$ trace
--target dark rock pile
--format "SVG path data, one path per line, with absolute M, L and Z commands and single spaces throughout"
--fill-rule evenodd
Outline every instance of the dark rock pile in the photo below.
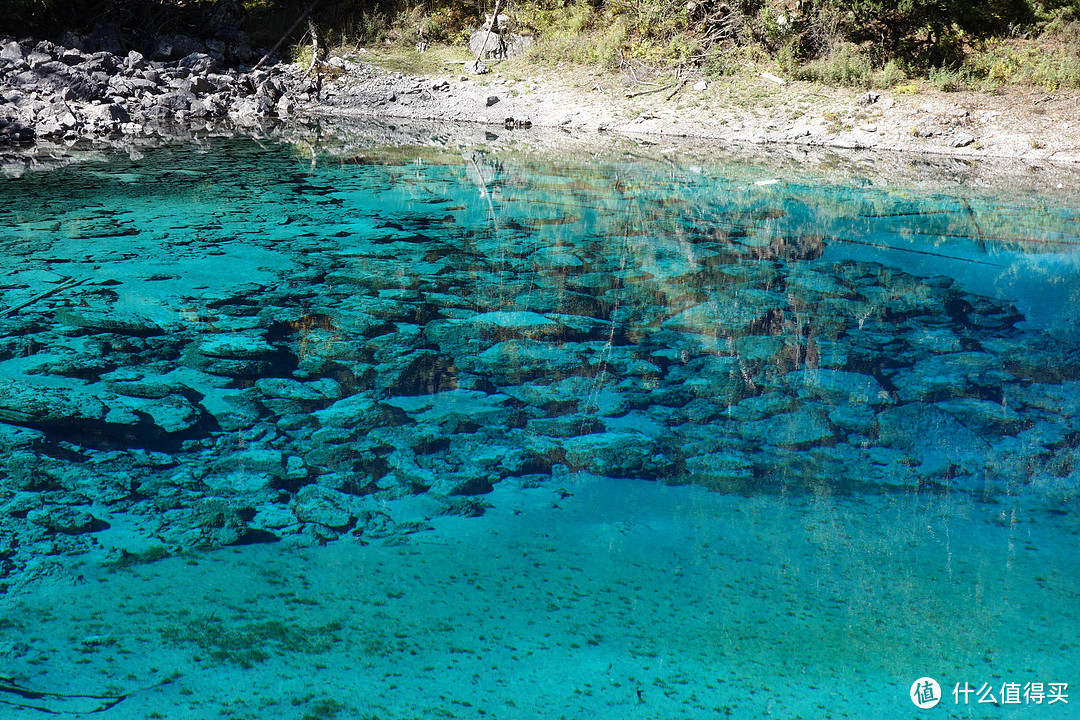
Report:
M 0 144 L 25 143 L 37 138 L 72 139 L 86 135 L 140 134 L 165 123 L 229 118 L 240 125 L 256 124 L 264 118 L 289 114 L 296 105 L 294 94 L 302 94 L 303 75 L 295 65 L 277 64 L 255 70 L 229 64 L 239 58 L 253 58 L 250 49 L 212 40 L 202 42 L 182 35 L 158 38 L 148 56 L 139 51 L 81 50 L 82 41 L 74 35 L 66 38 L 72 46 L 44 40 L 21 40 L 0 36 Z

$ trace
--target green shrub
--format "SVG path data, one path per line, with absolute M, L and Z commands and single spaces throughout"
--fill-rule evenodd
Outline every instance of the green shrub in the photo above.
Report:
M 1005 85 L 1032 85 L 1051 90 L 1080 87 L 1080 49 L 1075 44 L 1058 42 L 1054 37 L 1044 37 L 1038 40 L 1015 39 L 997 40 L 984 43 L 971 53 L 964 67 L 970 84 L 990 90 Z
M 565 61 L 579 63 L 596 64 L 607 67 L 618 67 L 629 50 L 627 46 L 628 29 L 624 17 L 617 15 L 602 15 L 588 2 L 574 2 L 558 7 L 542 3 L 526 3 L 527 7 L 514 10 L 513 17 L 521 29 L 536 35 L 537 41 L 531 52 L 531 58 L 554 62 Z
M 857 46 L 847 43 L 840 43 L 829 55 L 808 62 L 802 65 L 794 65 L 786 70 L 798 79 L 811 80 L 833 85 L 864 87 L 868 88 L 874 85 L 875 68 L 872 58 Z

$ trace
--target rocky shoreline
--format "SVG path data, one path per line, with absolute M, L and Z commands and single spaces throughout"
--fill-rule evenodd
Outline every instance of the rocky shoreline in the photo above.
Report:
M 926 89 L 912 95 L 774 82 L 781 79 L 726 79 L 673 84 L 661 92 L 631 87 L 611 76 L 580 69 L 567 73 L 554 68 L 539 79 L 520 72 L 470 74 L 450 62 L 432 77 L 389 72 L 370 62 L 362 49 L 307 69 L 281 61 L 260 68 L 250 47 L 178 36 L 162 39 L 144 52 L 121 49 L 119 42 L 96 44 L 72 35 L 57 42 L 0 37 L 0 146 L 27 147 L 36 140 L 71 142 L 81 138 L 107 139 L 122 136 L 168 135 L 181 126 L 249 128 L 274 122 L 321 118 L 389 118 L 476 123 L 512 130 L 541 127 L 634 136 L 705 139 L 731 145 L 779 145 L 847 151 L 869 150 L 1070 165 L 1080 163 L 1080 100 L 1063 92 L 939 93 Z
M 249 66 L 229 67 L 226 60 L 235 58 L 222 43 L 198 41 L 179 35 L 171 41 L 159 43 L 150 57 L 133 49 L 123 54 L 106 50 L 89 51 L 55 42 L 0 38 L 0 144 L 29 143 L 37 139 L 75 140 L 81 137 L 106 137 L 118 134 L 137 135 L 167 132 L 170 124 L 189 121 L 219 122 L 226 119 L 239 125 L 257 124 L 265 118 L 287 116 L 295 105 L 293 97 L 303 73 L 294 65 L 278 63 L 259 70 Z M 254 57 L 249 49 L 240 56 Z

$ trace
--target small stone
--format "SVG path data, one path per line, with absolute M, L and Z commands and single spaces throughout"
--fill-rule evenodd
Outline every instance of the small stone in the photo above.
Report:
M 490 71 L 489 66 L 481 61 L 477 60 L 478 61 L 466 63 L 464 67 L 466 72 L 477 75 L 485 74 Z
M 869 91 L 859 97 L 858 102 L 861 105 L 870 105 L 876 103 L 880 97 L 880 93 L 873 91 Z
M 26 517 L 29 521 L 50 531 L 68 535 L 77 535 L 107 526 L 85 510 L 72 507 L 63 506 L 57 507 L 42 508 L 30 512 Z
M 708 87 L 708 83 L 703 80 L 696 83 L 693 87 L 694 90 L 700 92 L 706 90 Z
M 487 97 L 486 104 L 489 108 L 499 102 L 499 97 L 493 95 Z
M 299 521 L 307 523 L 314 523 L 338 530 L 344 530 L 354 525 L 356 520 L 348 508 L 352 500 L 347 494 L 318 485 L 307 485 L 298 492 L 294 507 L 294 513 Z
M 958 148 L 965 147 L 974 143 L 975 141 L 975 137 L 968 133 L 959 133 L 952 139 L 952 146 Z

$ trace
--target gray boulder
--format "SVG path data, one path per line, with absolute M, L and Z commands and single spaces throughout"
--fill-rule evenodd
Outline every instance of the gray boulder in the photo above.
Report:
M 195 52 L 184 57 L 177 62 L 178 67 L 185 68 L 195 74 L 204 76 L 209 73 L 218 71 L 221 66 L 219 59 L 202 52 Z
M 11 40 L 0 44 L 0 59 L 12 61 L 17 64 L 22 63 L 26 57 L 26 52 L 16 40 Z
M 130 50 L 124 60 L 125 67 L 132 70 L 143 70 L 146 66 L 146 61 L 143 54 L 134 50 Z
M 186 112 L 191 109 L 191 104 L 196 100 L 195 95 L 188 91 L 184 90 L 178 90 L 164 94 L 157 99 L 158 106 L 174 113 L 182 111 Z
M 44 137 L 56 135 L 64 135 L 75 130 L 80 126 L 80 122 L 68 104 L 62 100 L 58 100 L 47 105 L 39 112 L 36 130 L 37 134 Z
M 123 124 L 131 122 L 130 115 L 121 105 L 111 104 L 93 105 L 83 108 L 82 112 L 86 119 L 86 124 L 92 129 L 99 132 L 117 132 Z

